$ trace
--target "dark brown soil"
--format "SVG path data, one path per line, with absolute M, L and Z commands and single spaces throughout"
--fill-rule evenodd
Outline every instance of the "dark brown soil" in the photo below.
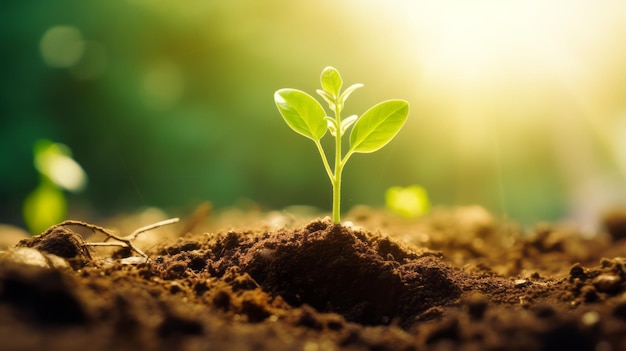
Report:
M 23 240 L 18 246 L 0 254 L 0 350 L 294 350 L 315 351 L 340 350 L 582 350 L 605 351 L 626 350 L 626 214 L 619 211 L 604 217 L 607 232 L 585 239 L 576 230 L 544 224 L 528 230 L 495 219 L 479 207 L 436 211 L 419 221 L 402 220 L 373 210 L 357 209 L 347 216 L 352 222 L 337 226 L 326 220 L 314 220 L 303 226 L 262 227 L 188 235 L 143 248 L 151 258 L 129 257 L 130 249 L 112 253 L 87 248 L 76 226 L 61 227 L 33 239 Z

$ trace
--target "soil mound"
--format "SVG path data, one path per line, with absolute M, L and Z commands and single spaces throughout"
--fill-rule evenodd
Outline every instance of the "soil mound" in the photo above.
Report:
M 448 278 L 449 270 L 440 260 L 427 252 L 420 255 L 404 248 L 387 238 L 383 238 L 327 222 L 315 221 L 302 230 L 292 232 L 284 231 L 271 234 L 257 242 L 240 255 L 238 264 L 266 291 L 273 295 L 278 295 L 293 306 L 307 304 L 322 312 L 334 312 L 343 315 L 347 320 L 369 325 L 386 324 L 397 318 L 402 324 L 431 307 L 441 305 L 459 296 L 461 290 Z
M 37 249 L 37 250 L 58 256 L 66 260 L 73 268 L 77 269 L 83 266 L 92 259 L 90 247 L 84 245 L 84 240 L 77 234 L 68 228 L 60 227 L 52 230 L 41 235 L 36 236 L 32 238 L 21 240 L 16 247 L 25 247 Z
M 430 250 L 414 251 L 389 238 L 335 224 L 330 221 L 317 220 L 300 229 L 258 233 L 233 231 L 210 237 L 203 244 L 181 241 L 173 247 L 161 249 L 160 255 L 174 254 L 162 270 L 164 279 L 172 279 L 179 275 L 208 273 L 213 276 L 227 279 L 235 289 L 259 287 L 273 297 L 279 297 L 293 307 L 308 305 L 318 311 L 338 313 L 350 321 L 368 325 L 388 324 L 395 321 L 405 326 L 422 312 L 432 307 L 445 304 L 459 297 L 461 289 L 451 278 L 451 270 L 442 260 L 439 254 Z M 229 278 L 234 274 L 247 274 L 252 280 L 240 279 L 236 282 Z

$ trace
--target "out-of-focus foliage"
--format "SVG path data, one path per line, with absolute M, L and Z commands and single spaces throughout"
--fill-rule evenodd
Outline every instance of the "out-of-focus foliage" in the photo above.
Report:
M 347 208 L 357 204 L 383 205 L 385 189 L 393 184 L 423 184 L 435 204 L 478 204 L 520 220 L 553 219 L 571 215 L 582 219 L 604 206 L 624 201 L 626 165 L 626 3 L 616 0 L 597 2 L 448 0 L 440 1 L 277 1 L 60 0 L 56 1 L 4 1 L 0 6 L 0 222 L 21 223 L 21 204 L 40 179 L 32 166 L 31 147 L 36 140 L 46 138 L 67 144 L 90 177 L 90 186 L 80 195 L 69 195 L 69 210 L 86 209 L 105 215 L 148 205 L 183 211 L 206 199 L 220 208 L 247 198 L 272 209 L 294 204 L 310 204 L 329 210 L 330 194 L 321 164 L 306 156 L 314 146 L 289 131 L 274 108 L 272 93 L 281 86 L 297 86 L 308 92 L 318 85 L 310 79 L 328 64 L 337 67 L 348 81 L 360 81 L 370 88 L 355 93 L 346 115 L 362 113 L 370 102 L 402 97 L 412 105 L 411 117 L 399 137 L 378 154 L 355 156 L 344 174 L 343 204 Z
M 32 234 L 39 234 L 51 226 L 64 220 L 67 213 L 67 201 L 61 189 L 50 183 L 50 181 L 44 180 L 26 198 L 23 205 L 23 211 L 24 221 L 27 227 Z
M 39 173 L 54 185 L 62 189 L 74 192 L 80 192 L 85 188 L 87 181 L 87 177 L 81 166 L 77 162 L 73 160 L 71 151 L 66 145 L 53 142 L 49 140 L 43 139 L 36 142 L 34 146 L 34 164 Z
M 80 192 L 86 187 L 87 177 L 81 166 L 73 160 L 71 150 L 65 145 L 43 139 L 36 142 L 33 149 L 34 164 L 40 176 L 39 184 L 25 199 L 23 205 L 23 218 L 28 229 L 34 234 L 39 234 L 47 228 L 64 220 L 67 212 L 67 201 L 63 191 Z

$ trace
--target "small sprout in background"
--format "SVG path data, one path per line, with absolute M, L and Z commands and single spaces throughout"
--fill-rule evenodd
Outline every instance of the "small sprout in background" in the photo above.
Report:
M 396 213 L 406 218 L 413 219 L 421 216 L 427 213 L 430 208 L 430 201 L 427 193 L 425 189 L 417 185 L 413 185 L 406 187 L 392 187 L 386 190 L 385 199 L 387 208 Z
M 85 188 L 87 181 L 87 176 L 82 168 L 72 157 L 71 151 L 67 146 L 44 139 L 36 142 L 34 146 L 34 164 L 40 175 L 39 185 L 25 199 L 23 205 L 23 215 L 25 223 L 31 233 L 37 234 L 54 224 L 64 220 L 67 212 L 67 202 L 63 190 L 74 192 L 80 192 Z
M 73 192 L 80 192 L 85 188 L 87 181 L 87 176 L 82 168 L 72 157 L 72 152 L 66 145 L 43 139 L 36 142 L 34 146 L 34 160 L 35 166 L 41 175 L 45 176 L 57 186 L 65 190 Z
M 328 105 L 333 117 L 328 116 L 320 103 L 314 98 L 305 92 L 294 89 L 281 89 L 275 92 L 274 99 L 278 109 L 287 124 L 296 132 L 312 140 L 315 144 L 320 155 L 333 189 L 333 223 L 340 223 L 341 180 L 343 168 L 350 157 L 355 153 L 371 153 L 383 147 L 395 137 L 404 124 L 408 116 L 409 108 L 408 102 L 404 100 L 387 100 L 372 107 L 361 116 L 352 115 L 342 120 L 341 113 L 347 99 L 355 90 L 363 86 L 362 84 L 353 84 L 341 92 L 343 81 L 338 71 L 332 67 L 326 67 L 321 74 L 321 88 L 316 91 Z M 335 138 L 334 165 L 332 170 L 320 141 L 327 131 Z M 350 146 L 344 155 L 342 145 L 342 137 L 351 126 L 352 128 L 349 139 Z
M 62 191 L 49 181 L 40 181 L 40 184 L 25 199 L 23 205 L 23 216 L 25 224 L 32 235 L 40 233 L 52 224 L 57 223 L 65 219 L 67 208 L 67 203 L 64 195 Z

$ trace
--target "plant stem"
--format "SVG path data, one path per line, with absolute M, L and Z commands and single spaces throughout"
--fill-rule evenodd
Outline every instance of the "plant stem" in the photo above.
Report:
M 334 182 L 334 175 L 331 169 L 330 168 L 326 155 L 323 149 L 319 140 L 315 140 L 315 143 L 319 153 L 322 159 L 322 161 L 328 176 L 331 183 L 332 185 Z
M 336 134 L 335 162 L 334 169 L 334 176 L 332 180 L 333 194 L 333 222 L 339 225 L 340 221 L 341 183 L 342 170 L 343 166 L 342 161 L 342 137 L 340 129 L 341 122 L 339 106 L 335 102 L 335 107 L 334 109 L 337 129 Z

